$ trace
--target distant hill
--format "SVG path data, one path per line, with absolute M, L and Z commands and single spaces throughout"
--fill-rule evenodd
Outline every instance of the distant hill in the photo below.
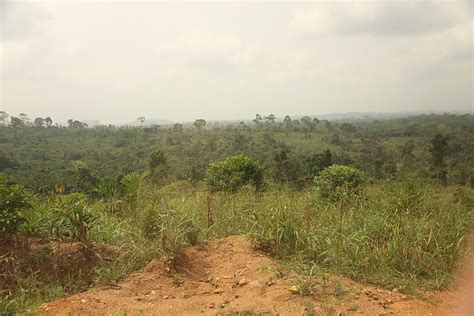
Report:
M 445 113 L 461 115 L 466 114 L 474 115 L 474 111 L 405 111 L 403 112 L 357 112 L 337 113 L 333 113 L 314 115 L 305 115 L 313 118 L 317 118 L 321 120 L 336 121 L 350 121 L 373 120 L 383 120 L 401 118 L 423 115 L 430 115 L 432 114 L 441 115 Z M 142 124 L 138 121 L 133 121 L 124 123 L 114 124 L 116 126 L 149 126 L 153 125 L 168 126 L 176 123 L 180 123 L 187 127 L 192 126 L 193 121 L 173 121 L 165 119 L 148 119 Z M 247 124 L 253 122 L 254 117 L 244 119 L 214 120 L 206 119 L 208 127 L 212 127 L 228 125 L 234 125 L 243 122 Z M 301 119 L 304 115 L 292 115 L 291 119 Z M 276 122 L 283 121 L 284 117 L 276 117 Z M 264 113 L 261 113 L 263 117 L 268 114 Z M 89 124 L 90 127 L 98 124 Z
M 408 117 L 422 115 L 430 115 L 432 114 L 441 115 L 446 113 L 451 114 L 463 115 L 464 114 L 473 114 L 474 112 L 470 111 L 407 111 L 402 112 L 360 112 L 338 113 L 334 113 L 319 115 L 315 115 L 310 117 L 316 117 L 319 119 L 323 119 L 331 121 L 344 120 L 350 120 L 383 119 L 391 119 Z
M 160 125 L 162 126 L 167 125 L 171 125 L 177 123 L 175 122 L 170 120 L 162 119 L 146 119 L 146 121 L 142 124 L 141 122 L 137 121 L 128 122 L 124 123 L 114 124 L 117 126 L 139 126 L 144 125 L 142 126 Z

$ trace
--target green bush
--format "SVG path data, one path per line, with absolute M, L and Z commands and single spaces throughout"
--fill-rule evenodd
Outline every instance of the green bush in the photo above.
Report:
M 362 193 L 362 188 L 365 181 L 365 176 L 363 172 L 352 166 L 340 165 L 334 165 L 324 169 L 314 180 L 317 190 L 321 197 L 332 202 L 340 201 L 343 199 L 356 197 Z
M 0 236 L 4 237 L 8 237 L 17 230 L 19 226 L 24 220 L 23 216 L 21 214 L 21 210 L 29 207 L 24 188 L 18 185 L 8 185 L 7 180 L 4 176 L 0 175 Z
M 243 186 L 249 184 L 254 186 L 256 190 L 261 190 L 263 179 L 263 174 L 262 167 L 255 161 L 243 155 L 239 155 L 237 156 L 232 156 L 221 162 L 211 164 L 208 170 L 206 180 L 206 184 L 213 190 L 234 192 Z

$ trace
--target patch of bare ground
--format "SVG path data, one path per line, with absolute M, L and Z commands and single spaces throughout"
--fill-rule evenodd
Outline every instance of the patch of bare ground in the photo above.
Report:
M 252 315 L 256 314 L 281 315 L 391 315 L 444 315 L 448 313 L 449 303 L 452 299 L 451 293 L 430 293 L 430 297 L 435 304 L 396 292 L 360 284 L 343 277 L 331 277 L 325 281 L 329 284 L 323 294 L 304 296 L 290 292 L 295 284 L 293 278 L 278 273 L 278 264 L 269 257 L 252 249 L 251 244 L 242 236 L 232 236 L 188 249 L 180 256 L 171 260 L 164 259 L 152 261 L 144 270 L 133 274 L 116 286 L 103 286 L 60 300 L 44 304 L 40 307 L 39 315 L 133 315 L 137 314 L 172 315 L 193 315 L 197 314 L 222 315 Z
M 93 250 L 86 247 L 83 243 L 77 242 L 69 242 L 49 240 L 39 238 L 16 236 L 12 240 L 0 242 L 0 296 L 12 293 L 12 285 L 17 282 L 18 272 L 24 275 L 35 274 L 38 280 L 46 282 L 52 278 L 56 279 L 72 275 L 82 274 L 84 281 L 92 280 L 93 276 L 93 270 L 98 263 L 99 257 L 103 260 L 110 260 L 116 255 L 118 251 L 117 247 L 103 244 L 95 245 Z

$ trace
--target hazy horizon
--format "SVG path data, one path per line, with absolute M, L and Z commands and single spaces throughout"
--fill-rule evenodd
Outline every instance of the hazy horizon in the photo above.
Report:
M 36 1 L 32 2 L 0 1 L 1 37 L 0 64 L 1 82 L 0 109 L 12 115 L 27 113 L 31 118 L 51 116 L 55 121 L 64 122 L 68 119 L 91 120 L 114 124 L 134 121 L 138 117 L 176 121 L 191 121 L 197 118 L 212 120 L 229 120 L 250 119 L 257 113 L 264 115 L 272 113 L 278 117 L 352 112 L 473 111 L 473 4 L 469 1 L 441 2 L 433 1 L 364 3 L 360 2 L 276 3 L 250 2 L 239 3 L 77 2 Z

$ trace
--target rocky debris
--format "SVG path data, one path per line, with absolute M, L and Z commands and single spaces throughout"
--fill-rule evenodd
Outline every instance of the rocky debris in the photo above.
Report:
M 214 291 L 215 294 L 220 294 L 224 292 L 224 289 L 220 288 L 216 288 Z
M 243 278 L 239 280 L 238 283 L 239 286 L 244 286 L 248 284 L 248 280 L 245 278 Z

